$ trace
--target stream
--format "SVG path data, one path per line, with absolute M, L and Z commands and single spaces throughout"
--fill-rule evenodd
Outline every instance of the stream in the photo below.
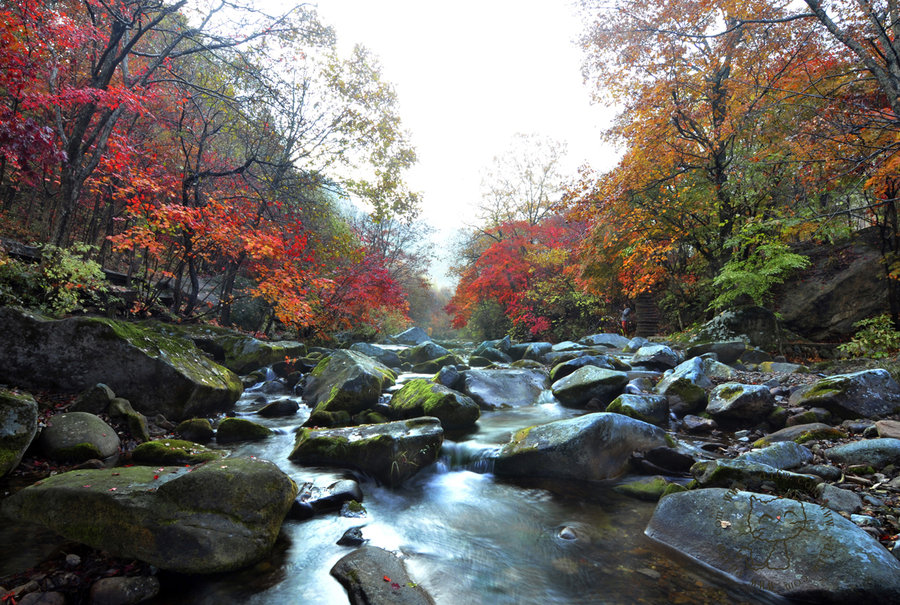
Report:
M 580 412 L 561 407 L 547 391 L 535 405 L 483 413 L 474 432 L 445 439 L 441 459 L 398 489 L 387 489 L 366 478 L 361 481 L 366 517 L 349 519 L 335 513 L 301 521 L 287 520 L 271 557 L 242 572 L 212 576 L 183 576 L 161 573 L 163 592 L 150 603 L 184 605 L 238 603 L 255 605 L 292 603 L 332 605 L 348 602 L 344 589 L 328 573 L 333 564 L 352 550 L 335 543 L 347 529 L 358 525 L 370 545 L 403 553 L 411 577 L 425 588 L 438 604 L 609 603 L 783 603 L 782 599 L 728 579 L 693 562 L 666 553 L 642 534 L 656 504 L 619 496 L 607 486 L 587 485 L 573 486 L 564 493 L 500 482 L 493 477 L 487 454 L 509 440 L 510 434 L 519 428 L 575 416 Z M 274 461 L 299 484 L 312 481 L 321 488 L 349 475 L 340 470 L 303 467 L 288 461 L 296 429 L 310 415 L 307 406 L 291 418 L 266 419 L 256 415 L 260 384 L 243 394 L 235 413 L 276 430 L 268 440 L 228 448 L 234 456 L 253 456 Z M 397 384 L 417 376 L 403 374 Z

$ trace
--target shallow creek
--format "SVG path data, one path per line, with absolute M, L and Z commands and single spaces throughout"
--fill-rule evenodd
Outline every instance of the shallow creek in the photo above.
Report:
M 690 561 L 677 560 L 644 537 L 643 531 L 655 505 L 619 496 L 605 486 L 574 486 L 562 494 L 497 481 L 490 472 L 489 453 L 507 441 L 518 428 L 570 417 L 578 413 L 559 406 L 548 391 L 536 405 L 483 413 L 475 432 L 446 439 L 440 462 L 418 474 L 400 489 L 389 490 L 365 479 L 361 483 L 367 515 L 363 518 L 345 518 L 333 513 L 301 522 L 288 520 L 271 558 L 244 572 L 216 577 L 162 577 L 165 590 L 154 603 L 193 604 L 245 603 L 262 605 L 289 603 L 332 604 L 347 603 L 346 591 L 328 574 L 333 564 L 351 549 L 334 544 L 348 528 L 359 526 L 371 545 L 403 553 L 411 576 L 441 604 L 606 603 L 776 603 L 780 600 L 745 585 L 735 584 Z M 310 414 L 306 407 L 290 419 L 265 419 L 255 415 L 257 393 L 251 388 L 237 404 L 237 414 L 274 428 L 278 433 L 264 442 L 249 443 L 230 450 L 234 456 L 254 456 L 274 461 L 299 484 L 311 481 L 323 487 L 346 475 L 339 470 L 302 467 L 287 460 L 294 438 L 293 432 Z M 403 375 L 400 382 L 415 376 Z

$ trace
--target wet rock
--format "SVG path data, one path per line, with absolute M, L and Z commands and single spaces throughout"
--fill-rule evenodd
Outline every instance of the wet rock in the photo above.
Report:
M 664 376 L 657 385 L 656 389 L 659 394 L 663 395 L 668 399 L 670 410 L 678 416 L 699 412 L 706 407 L 708 400 L 707 390 L 713 388 L 713 382 L 703 373 L 703 359 L 695 357 L 680 363 L 671 373 Z
M 123 398 L 115 397 L 109 404 L 108 409 L 108 413 L 110 417 L 126 423 L 132 438 L 139 442 L 145 442 L 150 440 L 150 433 L 147 419 L 144 415 L 134 410 L 129 401 Z
M 709 353 L 714 353 L 719 363 L 726 364 L 732 364 L 739 360 L 747 349 L 746 343 L 742 340 L 725 341 L 711 342 L 692 346 L 687 349 L 685 353 L 687 358 L 696 357 Z
M 803 412 L 797 413 L 790 416 L 786 419 L 785 425 L 790 426 L 819 423 L 829 424 L 831 417 L 831 412 L 822 408 L 812 408 Z
M 128 605 L 137 604 L 150 599 L 158 594 L 160 587 L 159 580 L 152 576 L 120 577 L 101 578 L 91 586 L 89 598 L 90 605 Z
M 404 351 L 403 359 L 408 362 L 414 364 L 418 364 L 447 356 L 451 354 L 449 350 L 441 346 L 429 341 L 416 346 L 408 350 Z
M 164 439 L 162 440 L 152 441 L 138 445 L 132 452 L 132 461 L 136 464 L 155 466 L 178 465 L 188 464 L 193 465 L 220 459 L 228 453 L 221 450 L 212 450 L 194 442 L 172 439 Z
M 31 395 L 0 389 L 0 477 L 4 476 L 18 466 L 25 452 L 32 442 L 37 432 L 38 410 L 38 405 Z
M 350 546 L 355 547 L 360 546 L 369 541 L 363 537 L 362 530 L 362 526 L 348 528 L 337 542 L 338 545 L 345 546 Z
M 363 546 L 342 558 L 333 566 L 330 572 L 347 591 L 351 605 L 371 605 L 383 603 L 391 603 L 399 605 L 433 605 L 434 601 L 426 592 L 411 579 L 401 559 L 388 551 L 370 546 Z
M 448 354 L 438 358 L 418 363 L 413 366 L 413 372 L 416 373 L 430 374 L 438 372 L 442 367 L 463 365 L 460 358 L 453 354 Z
M 797 468 L 796 471 L 802 474 L 809 474 L 818 476 L 827 481 L 839 481 L 842 475 L 841 469 L 830 465 L 817 464 L 815 465 L 807 465 Z
M 443 438 L 443 431 L 439 419 L 424 417 L 411 420 L 338 429 L 317 429 L 303 428 L 297 432 L 294 448 L 288 458 L 302 465 L 338 467 L 357 470 L 373 476 L 384 484 L 398 485 L 426 466 L 436 461 Z
M 316 415 L 322 412 L 345 412 L 351 415 L 372 407 L 378 400 L 383 390 L 394 384 L 395 374 L 386 366 L 358 352 L 340 350 L 320 362 L 312 372 L 303 391 L 304 400 L 315 407 L 309 421 L 309 425 L 322 424 Z
M 585 336 L 578 343 L 586 346 L 602 346 L 615 349 L 622 349 L 629 344 L 629 339 L 621 335 L 612 333 L 602 333 Z
M 772 496 L 721 489 L 702 489 L 669 495 L 661 499 L 645 531 L 647 536 L 739 579 L 797 601 L 836 604 L 865 600 L 875 603 L 892 603 L 900 592 L 900 563 L 872 537 L 849 521 L 818 505 Z
M 257 412 L 260 416 L 268 418 L 292 416 L 296 414 L 299 410 L 299 403 L 295 400 L 287 398 L 283 398 L 270 403 L 266 405 Z
M 864 464 L 879 468 L 892 464 L 900 463 L 900 439 L 886 438 L 876 438 L 854 442 L 827 449 L 824 453 L 827 459 L 846 465 Z
M 892 420 L 880 420 L 875 423 L 878 436 L 884 438 L 891 438 L 900 439 L 900 421 Z
M 67 411 L 80 411 L 95 414 L 105 413 L 111 401 L 115 398 L 115 394 L 111 388 L 105 384 L 99 383 L 88 388 L 77 396 Z
M 796 406 L 826 408 L 839 418 L 850 419 L 863 417 L 876 419 L 900 411 L 900 385 L 884 369 L 873 369 L 853 373 L 830 376 L 810 385 L 800 388 L 791 395 L 790 404 Z
M 839 488 L 829 484 L 822 484 L 816 487 L 815 494 L 820 502 L 829 509 L 839 512 L 856 513 L 862 508 L 862 500 L 859 495 L 851 491 Z
M 698 416 L 687 414 L 682 420 L 684 428 L 687 432 L 697 434 L 708 433 L 718 428 L 718 424 L 712 419 L 705 418 Z
M 251 441 L 264 439 L 271 435 L 272 431 L 266 427 L 251 421 L 239 418 L 225 418 L 219 424 L 216 431 L 216 439 L 217 443 L 222 444 L 244 441 Z
M 691 470 L 698 484 L 703 487 L 719 487 L 748 489 L 756 491 L 764 488 L 784 494 L 795 490 L 812 494 L 822 480 L 818 477 L 781 470 L 771 466 L 744 459 L 720 459 L 711 461 L 704 461 L 696 463 Z
M 527 428 L 516 432 L 510 442 L 502 448 L 496 461 L 494 470 L 498 476 L 531 478 L 544 477 L 552 479 L 598 481 L 616 477 L 627 471 L 632 454 L 670 445 L 665 432 L 656 426 L 621 415 L 602 412 Z
M 38 440 L 38 445 L 44 454 L 54 460 L 70 462 L 81 462 L 94 458 L 107 458 L 117 453 L 120 445 L 120 441 L 114 429 L 97 416 L 84 412 L 70 412 L 56 415 L 49 419 Z
M 175 431 L 175 435 L 185 440 L 197 443 L 204 444 L 212 440 L 214 433 L 212 426 L 209 420 L 204 418 L 194 418 L 183 421 L 176 426 Z
M 399 368 L 402 362 L 400 356 L 393 350 L 383 348 L 373 344 L 358 342 L 350 346 L 349 350 L 361 353 L 368 356 L 385 365 L 392 368 Z
M 118 396 L 128 399 L 136 410 L 148 416 L 158 413 L 179 420 L 193 416 L 210 415 L 230 410 L 242 391 L 240 380 L 233 372 L 213 362 L 188 340 L 173 338 L 162 334 L 157 324 L 116 321 L 98 317 L 73 317 L 53 321 L 36 314 L 0 307 L 0 333 L 5 335 L 0 341 L 0 381 L 25 387 L 56 389 L 66 392 L 77 392 L 102 383 L 108 385 Z M 52 368 L 52 371 L 35 372 L 33 368 Z
M 536 361 L 543 363 L 546 359 L 546 355 L 552 351 L 552 344 L 548 342 L 537 342 L 530 344 L 523 355 L 523 359 L 526 359 Z
M 550 373 L 550 378 L 553 383 L 571 374 L 578 369 L 587 366 L 592 366 L 600 368 L 621 371 L 630 368 L 626 365 L 606 355 L 585 355 L 562 363 L 553 367 Z
M 48 592 L 32 592 L 25 595 L 19 600 L 17 602 L 18 605 L 66 605 L 66 600 L 65 595 L 61 592 L 52 591 Z
M 741 454 L 736 458 L 738 459 L 761 464 L 765 464 L 783 470 L 797 468 L 813 460 L 813 453 L 807 448 L 792 441 L 776 442 L 766 447 Z
M 426 332 L 420 328 L 416 327 L 412 327 L 398 334 L 392 336 L 391 339 L 398 344 L 414 346 L 431 340 Z
M 624 495 L 638 499 L 648 501 L 657 501 L 664 495 L 686 490 L 685 486 L 670 482 L 662 476 L 656 476 L 652 477 L 647 477 L 625 482 L 615 486 L 613 490 Z
M 679 358 L 677 353 L 668 346 L 659 344 L 649 344 L 643 346 L 634 353 L 631 360 L 631 366 L 641 366 L 658 370 L 663 370 L 675 368 L 679 363 Z
M 716 386 L 709 395 L 709 402 L 706 408 L 706 412 L 718 421 L 744 421 L 750 423 L 755 423 L 764 419 L 775 407 L 774 398 L 767 387 L 763 385 L 747 385 L 736 383 L 727 383 Z
M 619 396 L 608 405 L 605 411 L 618 413 L 659 426 L 666 426 L 668 422 L 669 410 L 668 401 L 664 396 L 644 394 L 626 394 Z
M 487 348 L 482 350 L 479 356 L 495 363 L 512 363 L 512 357 L 505 353 L 495 348 Z
M 270 551 L 297 491 L 297 485 L 272 463 L 252 459 L 230 458 L 194 467 L 134 467 L 97 470 L 77 470 L 52 476 L 5 499 L 0 505 L 4 514 L 14 519 L 43 525 L 67 538 L 118 556 L 138 559 L 161 568 L 186 573 L 211 573 L 235 570 L 256 562 Z
M 623 392 L 625 386 L 628 382 L 628 376 L 623 372 L 590 366 L 586 366 L 578 369 L 564 378 L 553 383 L 551 387 L 554 395 L 566 407 L 583 408 L 592 400 L 596 399 L 604 407 Z
M 531 405 L 537 402 L 539 395 L 549 386 L 548 373 L 544 370 L 508 369 L 499 370 L 467 370 L 462 372 L 462 391 L 471 398 L 484 410 L 490 410 L 501 407 L 516 407 L 526 405 Z
M 346 518 L 363 518 L 367 516 L 367 511 L 363 505 L 359 502 L 354 500 L 343 502 L 340 509 L 340 516 Z
M 390 403 L 391 415 L 398 419 L 405 419 L 424 416 L 438 417 L 444 429 L 448 430 L 472 427 L 478 419 L 481 412 L 477 403 L 470 397 L 441 385 L 422 379 L 409 380 L 399 391 L 393 394 Z
M 443 366 L 435 378 L 435 381 L 439 384 L 451 389 L 459 390 L 462 377 L 460 372 L 455 365 Z
M 772 443 L 784 441 L 795 441 L 799 443 L 815 439 L 828 438 L 843 438 L 847 436 L 847 433 L 826 424 L 820 423 L 811 423 L 813 424 L 797 425 L 783 428 L 762 438 L 753 445 L 756 447 L 761 447 Z

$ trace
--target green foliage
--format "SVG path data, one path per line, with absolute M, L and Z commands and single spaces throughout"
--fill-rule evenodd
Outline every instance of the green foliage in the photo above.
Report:
M 478 303 L 466 326 L 466 331 L 470 333 L 472 338 L 478 340 L 496 339 L 504 337 L 512 326 L 505 313 L 504 307 L 499 303 L 493 300 L 485 300 Z
M 730 260 L 728 260 L 712 282 L 719 295 L 711 302 L 710 307 L 717 309 L 726 308 L 742 297 L 749 297 L 754 304 L 763 306 L 769 301 L 774 287 L 782 283 L 793 271 L 805 268 L 811 262 L 805 256 L 792 252 L 789 246 L 779 239 L 777 234 L 772 232 L 771 227 L 763 224 L 752 222 L 743 226 L 739 233 L 727 241 L 727 245 L 735 247 L 735 251 Z
M 98 263 L 84 258 L 91 248 L 82 244 L 76 244 L 68 249 L 47 245 L 42 248 L 40 262 L 28 263 L 6 258 L 0 258 L 0 303 L 24 306 L 55 317 L 59 317 L 88 306 L 103 307 L 108 285 L 101 267 Z
M 893 357 L 900 349 L 900 331 L 896 330 L 889 315 L 884 314 L 875 317 L 862 320 L 853 325 L 859 329 L 850 342 L 840 345 L 837 349 L 845 355 L 855 357 L 868 357 L 874 359 L 883 359 Z

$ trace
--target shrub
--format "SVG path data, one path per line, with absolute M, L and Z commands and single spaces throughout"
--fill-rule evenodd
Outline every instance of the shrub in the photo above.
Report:
M 894 356 L 900 349 L 900 333 L 895 328 L 889 315 L 884 314 L 878 316 L 862 320 L 853 325 L 859 330 L 850 341 L 839 346 L 838 350 L 845 355 L 855 357 L 868 357 L 874 359 L 882 359 Z

